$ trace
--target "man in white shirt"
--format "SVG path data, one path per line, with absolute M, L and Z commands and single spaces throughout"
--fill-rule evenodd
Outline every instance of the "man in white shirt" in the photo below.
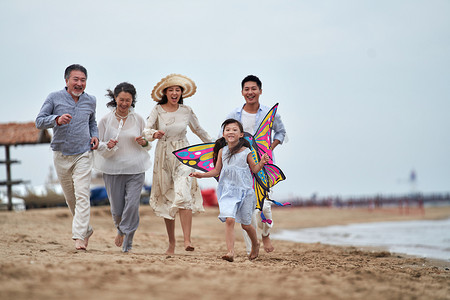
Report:
M 243 79 L 241 84 L 242 90 L 241 92 L 245 101 L 244 105 L 235 109 L 228 115 L 226 119 L 231 118 L 238 120 L 243 124 L 244 131 L 253 134 L 255 133 L 263 119 L 271 108 L 260 104 L 259 98 L 262 93 L 262 84 L 259 78 L 253 75 L 249 75 Z M 270 235 L 270 230 L 273 225 L 273 220 L 271 224 L 264 222 L 262 222 L 259 210 L 255 209 L 253 216 L 253 220 L 252 225 L 256 228 L 260 228 L 265 252 L 272 252 L 274 248 L 271 242 Z M 279 114 L 276 114 L 273 124 L 273 138 L 271 146 L 271 149 L 274 150 L 276 146 L 283 143 L 286 133 L 286 131 L 282 122 Z M 264 201 L 263 213 L 267 219 L 272 219 L 271 206 L 271 201 Z M 243 233 L 246 244 L 247 252 L 250 252 L 251 248 L 251 242 L 245 231 Z

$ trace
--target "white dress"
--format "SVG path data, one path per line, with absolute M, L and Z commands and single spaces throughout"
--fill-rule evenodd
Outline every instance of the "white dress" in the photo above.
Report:
M 250 169 L 247 162 L 247 157 L 250 152 L 250 149 L 246 148 L 242 151 L 228 158 L 229 154 L 229 150 L 228 146 L 225 146 L 222 151 L 222 167 L 217 190 L 219 198 L 218 202 L 220 211 L 219 218 L 222 222 L 225 222 L 227 217 L 234 218 L 236 222 L 246 225 L 251 224 L 253 211 L 256 204 L 256 196 L 253 187 L 253 180 Z
M 147 120 L 147 124 L 143 132 L 147 140 L 154 141 L 153 135 L 157 130 L 161 130 L 165 132 L 164 137 L 158 140 L 155 152 L 152 186 L 150 200 L 150 204 L 156 215 L 164 218 L 173 220 L 179 209 L 190 209 L 193 213 L 204 211 L 202 198 L 200 189 L 195 178 L 188 176 L 194 170 L 182 164 L 175 156 L 172 152 L 189 145 L 186 135 L 188 126 L 203 142 L 211 142 L 212 140 L 208 134 L 200 125 L 196 116 L 190 107 L 180 103 L 178 110 L 174 112 L 167 112 L 159 104 L 154 107 Z

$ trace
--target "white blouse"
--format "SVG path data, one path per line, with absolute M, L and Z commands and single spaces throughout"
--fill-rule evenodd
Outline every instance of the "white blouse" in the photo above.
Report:
M 148 152 L 151 148 L 150 141 L 147 146 L 143 147 L 136 142 L 135 138 L 140 136 L 145 126 L 145 120 L 131 109 L 128 116 L 119 132 L 119 121 L 116 118 L 114 110 L 103 117 L 98 124 L 99 136 L 99 147 L 94 153 L 94 167 L 97 171 L 111 175 L 128 174 L 137 174 L 142 173 L 149 169 L 151 165 L 150 156 Z M 118 142 L 115 148 L 108 149 L 107 144 L 110 139 L 115 139 L 118 133 Z

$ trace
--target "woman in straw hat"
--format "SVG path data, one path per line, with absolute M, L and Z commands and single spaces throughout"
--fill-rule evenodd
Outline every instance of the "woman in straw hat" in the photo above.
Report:
M 202 198 L 199 187 L 195 178 L 189 177 L 191 170 L 179 162 L 172 152 L 189 145 L 186 135 L 188 126 L 203 142 L 211 142 L 212 138 L 208 134 L 200 125 L 196 116 L 191 108 L 183 104 L 183 100 L 195 94 L 197 85 L 189 78 L 178 74 L 170 74 L 157 83 L 152 92 L 152 99 L 158 103 L 150 113 L 143 134 L 147 140 L 152 141 L 158 138 L 155 154 L 150 204 L 156 215 L 164 218 L 169 240 L 169 246 L 165 254 L 173 254 L 175 250 L 175 215 L 179 212 L 184 238 L 184 247 L 186 251 L 194 251 L 191 240 L 192 213 L 204 211 Z

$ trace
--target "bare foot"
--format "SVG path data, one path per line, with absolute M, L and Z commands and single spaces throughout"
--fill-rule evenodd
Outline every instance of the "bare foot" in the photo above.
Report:
M 226 254 L 228 255 L 224 255 L 223 254 L 222 259 L 227 261 L 229 262 L 233 262 L 234 261 L 234 257 L 235 256 L 231 255 Z
M 229 252 L 225 255 L 222 256 L 222 259 L 225 260 L 229 262 L 233 262 L 234 260 L 234 253 L 235 252 L 231 251 Z
M 86 249 L 88 247 L 88 243 L 89 239 L 92 235 L 93 234 L 93 230 L 89 232 L 87 236 L 86 236 L 84 240 L 85 245 Z
M 253 246 L 250 254 L 249 257 L 250 260 L 253 260 L 257 258 L 259 254 L 260 245 L 258 241 L 258 243 L 254 248 Z
M 118 247 L 122 246 L 124 237 L 124 235 L 117 234 L 116 238 L 115 239 L 115 245 Z
M 274 247 L 271 242 L 269 235 L 265 236 L 262 236 L 262 240 L 264 248 L 264 250 L 268 253 L 272 252 L 274 251 Z
M 195 248 L 192 245 L 190 240 L 185 240 L 184 242 L 185 250 L 188 251 L 194 251 Z
M 169 243 L 169 246 L 165 253 L 165 254 L 170 255 L 174 254 L 175 250 L 175 245 L 170 245 Z
M 86 246 L 84 240 L 78 239 L 76 239 L 75 242 L 75 248 L 78 250 L 86 250 Z

